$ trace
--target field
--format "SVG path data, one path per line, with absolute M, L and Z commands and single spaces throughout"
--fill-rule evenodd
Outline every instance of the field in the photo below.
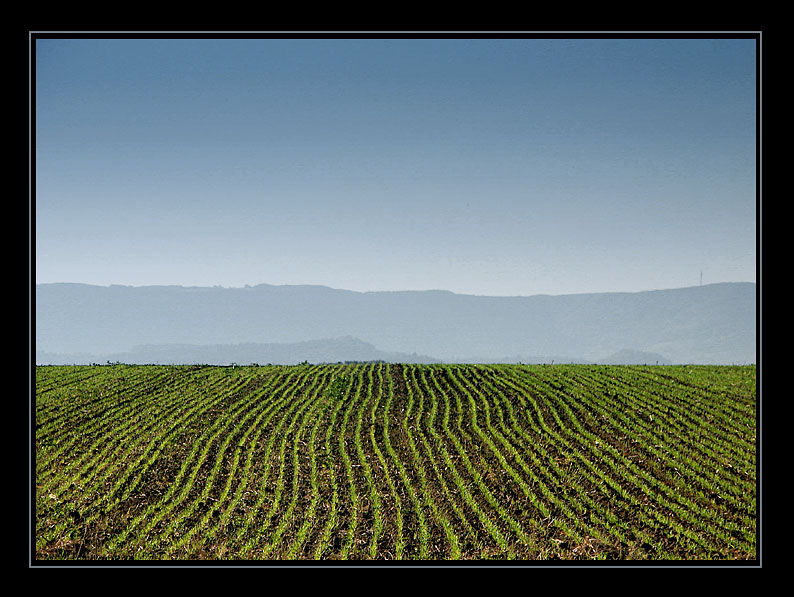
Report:
M 551 560 L 757 560 L 756 366 L 406 365 L 369 364 L 229 367 L 124 365 L 35 367 L 34 495 L 35 560 Z

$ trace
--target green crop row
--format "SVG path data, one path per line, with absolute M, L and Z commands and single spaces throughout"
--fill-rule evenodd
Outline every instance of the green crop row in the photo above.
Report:
M 36 368 L 35 437 L 35 559 L 191 560 L 406 559 L 436 560 L 648 559 L 671 560 L 753 560 L 758 556 L 757 443 L 755 367 L 668 367 L 481 365 L 365 364 L 245 367 L 113 365 Z

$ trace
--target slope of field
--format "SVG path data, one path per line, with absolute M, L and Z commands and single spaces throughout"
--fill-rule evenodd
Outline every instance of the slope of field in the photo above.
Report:
M 37 367 L 35 411 L 35 559 L 221 559 L 225 560 L 342 559 L 567 559 L 756 560 L 756 367 L 684 367 L 464 365 L 401 365 L 374 363 L 348 365 L 239 367 L 126 365 Z

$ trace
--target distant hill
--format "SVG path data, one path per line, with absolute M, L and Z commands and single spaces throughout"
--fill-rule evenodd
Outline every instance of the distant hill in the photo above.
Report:
M 243 288 L 159 286 L 98 286 L 62 283 L 37 285 L 35 301 L 35 346 L 37 353 L 108 355 L 133 352 L 133 347 L 160 345 L 182 345 L 184 359 L 190 356 L 189 350 L 215 351 L 208 347 L 226 346 L 230 358 L 241 345 L 277 345 L 306 343 L 304 353 L 310 354 L 312 343 L 330 338 L 350 337 L 370 346 L 369 351 L 422 355 L 445 362 L 547 362 L 545 355 L 566 355 L 569 362 L 601 362 L 625 351 L 652 353 L 674 363 L 732 364 L 756 362 L 756 285 L 752 283 L 726 283 L 647 292 L 495 297 L 456 294 L 446 291 L 355 292 L 319 286 L 274 286 L 265 284 Z M 330 362 L 346 359 L 341 349 L 324 360 Z
M 276 364 L 291 365 L 307 361 L 311 363 L 330 363 L 352 361 L 360 362 L 379 361 L 394 363 L 434 363 L 439 361 L 422 355 L 379 351 L 372 345 L 350 337 L 292 343 L 271 344 L 261 343 L 249 343 L 230 345 L 193 345 L 171 344 L 137 346 L 126 352 L 106 354 L 60 354 L 37 352 L 37 364 L 69 364 L 119 362 L 130 364 L 194 364 L 225 365 L 235 363 L 240 365 L 257 364 Z
M 667 365 L 671 364 L 670 361 L 660 354 L 634 350 L 624 349 L 613 354 L 598 362 L 605 364 L 610 364 L 619 365 L 623 364 L 630 365 L 636 364 Z

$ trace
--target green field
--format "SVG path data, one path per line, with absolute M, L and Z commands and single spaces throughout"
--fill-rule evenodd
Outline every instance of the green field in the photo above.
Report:
M 408 365 L 372 364 L 231 367 L 122 365 L 35 367 L 35 560 L 193 560 L 540 560 L 554 559 L 757 560 L 756 366 Z

